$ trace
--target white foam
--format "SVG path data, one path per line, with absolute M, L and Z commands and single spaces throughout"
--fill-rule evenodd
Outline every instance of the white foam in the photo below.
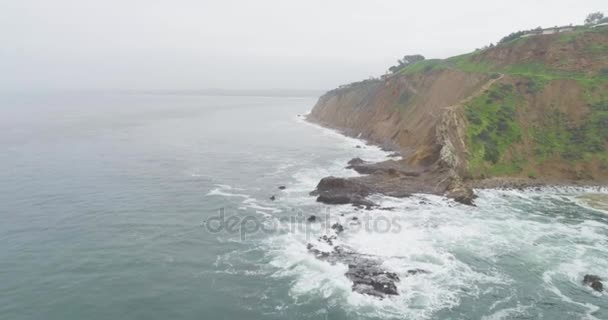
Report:
M 562 302 L 586 308 L 585 317 L 595 319 L 592 314 L 599 309 L 596 305 L 576 299 L 558 288 L 564 284 L 580 286 L 585 273 L 603 274 L 608 268 L 608 251 L 605 238 L 608 228 L 605 223 L 590 219 L 572 222 L 575 218 L 560 213 L 566 205 L 584 211 L 577 196 L 591 192 L 608 193 L 608 188 L 582 187 L 544 187 L 539 189 L 511 190 L 478 190 L 477 208 L 460 205 L 440 196 L 418 194 L 404 199 L 376 196 L 371 199 L 385 207 L 393 207 L 393 211 L 377 210 L 355 212 L 352 206 L 347 205 L 330 207 L 329 214 L 332 220 L 338 221 L 347 228 L 335 242 L 352 248 L 363 254 L 380 259 L 386 269 L 396 272 L 402 280 L 396 285 L 400 294 L 382 300 L 352 292 L 351 283 L 345 276 L 347 266 L 340 264 L 331 265 L 314 257 L 305 247 L 310 241 L 323 250 L 331 250 L 315 239 L 324 234 L 325 230 L 315 229 L 308 232 L 286 232 L 292 229 L 288 222 L 281 225 L 282 232 L 264 239 L 262 245 L 267 254 L 272 277 L 289 279 L 291 286 L 289 293 L 294 301 L 307 301 L 309 297 L 323 297 L 331 305 L 341 305 L 353 317 L 394 317 L 412 319 L 432 319 L 437 312 L 457 306 L 466 298 L 474 299 L 495 294 L 486 288 L 505 288 L 520 286 L 517 277 L 504 270 L 505 261 L 512 257 L 533 269 L 545 270 L 540 285 L 548 297 L 558 297 Z M 322 128 L 298 118 L 299 122 L 319 128 L 322 134 L 335 138 L 336 145 L 343 150 L 334 162 L 321 168 L 309 167 L 301 163 L 285 165 L 285 171 L 300 167 L 292 176 L 293 181 L 281 195 L 282 208 L 259 202 L 243 193 L 220 187 L 214 194 L 243 197 L 242 205 L 270 216 L 276 215 L 288 208 L 328 208 L 315 203 L 307 193 L 314 189 L 320 179 L 327 176 L 357 176 L 356 172 L 344 168 L 346 161 L 355 156 L 360 156 L 365 160 L 378 161 L 386 159 L 387 153 L 375 147 L 353 148 L 364 143 L 357 139 L 345 137 L 333 130 Z M 508 295 L 489 305 L 483 319 L 503 319 L 521 316 L 534 317 L 534 306 L 520 305 L 516 290 L 508 291 Z M 396 232 L 382 232 L 364 229 L 354 233 L 354 228 L 365 222 L 361 219 L 365 213 L 376 219 L 380 217 L 400 226 Z M 410 269 L 428 269 L 429 274 L 407 275 Z M 358 223 L 350 220 L 354 215 L 359 217 Z
M 216 195 L 216 196 L 235 197 L 236 197 L 248 199 L 252 198 L 247 194 L 243 193 L 235 193 L 230 191 L 234 190 L 245 191 L 244 189 L 236 188 L 234 188 L 228 185 L 216 184 L 216 188 L 212 189 L 205 195 L 209 196 Z
M 522 318 L 527 315 L 527 311 L 533 307 L 529 306 L 525 306 L 518 304 L 515 307 L 502 309 L 490 315 L 481 317 L 481 320 L 500 320 L 505 319 Z
M 361 253 L 380 258 L 386 268 L 398 273 L 402 279 L 398 284 L 399 296 L 381 300 L 352 292 L 344 274 L 344 266 L 331 266 L 314 258 L 305 249 L 307 239 L 301 235 L 288 234 L 273 238 L 274 246 L 279 247 L 272 256 L 275 267 L 288 270 L 287 275 L 296 278 L 291 294 L 296 298 L 301 295 L 319 294 L 334 299 L 335 303 L 348 304 L 358 316 L 401 317 L 419 319 L 432 318 L 436 311 L 457 306 L 465 296 L 477 297 L 483 294 L 481 287 L 512 285 L 515 280 L 497 270 L 481 272 L 458 257 L 457 253 L 463 252 L 491 263 L 497 263 L 506 255 L 517 255 L 532 266 L 550 264 L 557 260 L 568 259 L 567 252 L 581 250 L 581 255 L 573 258 L 573 265 L 557 264 L 562 266 L 553 272 L 564 275 L 570 281 L 579 285 L 583 273 L 608 268 L 606 261 L 595 260 L 584 253 L 589 249 L 608 253 L 601 243 L 605 241 L 606 224 L 589 219 L 578 224 L 564 224 L 559 221 L 562 217 L 546 216 L 544 208 L 558 209 L 573 198 L 568 188 L 555 195 L 554 189 L 529 192 L 514 190 L 479 190 L 478 209 L 459 205 L 442 197 L 430 195 L 417 195 L 404 199 L 375 196 L 374 200 L 386 207 L 394 207 L 393 211 L 375 210 L 366 213 L 374 217 L 383 217 L 390 221 L 397 219 L 401 227 L 399 232 L 376 232 L 363 230 L 353 234 L 349 228 L 338 238 L 345 244 Z M 519 305 L 500 309 L 499 305 L 493 305 L 485 319 L 499 319 L 526 314 L 532 306 Z M 330 209 L 330 215 L 348 227 L 349 219 L 355 214 L 351 206 L 335 206 Z M 590 319 L 598 306 L 575 301 L 550 285 L 547 289 L 565 302 L 584 306 Z M 430 271 L 428 275 L 407 276 L 407 270 L 419 268 Z M 309 182 L 303 177 L 296 179 L 308 187 L 314 187 L 318 177 L 328 173 L 324 171 Z M 300 206 L 305 200 L 310 204 L 315 199 L 308 198 L 286 199 Z M 514 296 L 506 298 L 505 303 L 518 299 Z M 526 206 L 535 207 L 534 211 L 525 210 Z M 363 222 L 359 211 L 359 223 Z

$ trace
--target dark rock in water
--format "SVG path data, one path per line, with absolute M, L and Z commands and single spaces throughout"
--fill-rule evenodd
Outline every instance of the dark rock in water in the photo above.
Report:
M 354 217 L 350 220 L 357 221 L 360 219 L 358 217 Z
M 473 191 L 470 187 L 466 186 L 460 181 L 456 181 L 451 185 L 447 195 L 448 197 L 453 199 L 457 202 L 467 205 L 475 206 L 474 205 L 473 201 L 476 197 Z
M 308 217 L 307 220 L 307 221 L 313 223 L 311 222 L 315 222 L 317 221 L 317 217 L 314 215 L 312 215 Z
M 356 292 L 379 297 L 384 297 L 387 295 L 398 295 L 396 284 L 399 279 L 396 273 L 388 272 L 380 268 L 377 261 L 366 259 L 368 260 L 360 259 L 357 264 L 349 264 L 347 273 L 344 275 L 353 282 L 352 290 Z
M 281 190 L 285 190 L 286 188 L 286 186 L 279 186 L 278 189 Z
M 320 237 L 319 236 L 318 241 L 327 243 L 328 244 L 331 246 L 333 246 L 333 241 L 337 239 L 338 238 L 334 235 L 330 236 L 324 235 Z
M 350 196 L 346 195 L 338 194 L 323 194 L 318 196 L 316 201 L 319 202 L 327 204 L 346 204 L 351 203 L 352 199 L 353 200 Z
M 426 270 L 422 269 L 411 269 L 407 271 L 409 275 L 425 274 L 429 274 L 430 272 Z
M 360 165 L 366 163 L 365 161 L 358 157 L 351 159 L 347 164 L 350 166 L 346 168 L 349 168 L 351 166 L 356 165 Z
M 388 157 L 400 157 L 401 155 L 400 153 L 396 152 L 389 154 Z
M 340 233 L 344 231 L 344 227 L 340 224 L 338 223 L 336 223 L 334 224 L 330 227 L 338 233 Z
M 599 276 L 588 274 L 584 276 L 583 283 L 584 284 L 591 287 L 593 289 L 598 292 L 602 292 L 603 291 L 603 287 L 602 280 Z
M 363 148 L 359 145 L 357 145 L 356 148 L 361 149 L 359 148 Z
M 269 199 L 273 201 L 277 200 L 276 199 L 276 198 L 273 194 Z
M 366 186 L 358 182 L 343 178 L 339 178 L 331 176 L 322 179 L 318 184 L 316 190 L 311 193 L 312 195 L 321 194 L 324 192 L 335 192 L 355 194 L 362 196 L 366 196 L 370 194 L 371 190 Z
M 400 167 L 399 163 L 393 160 L 388 161 L 379 163 L 372 163 L 364 161 L 359 158 L 352 158 L 348 163 L 347 169 L 352 169 L 361 174 L 368 175 L 372 175 L 377 174 L 382 175 L 386 175 L 391 178 L 396 178 L 401 176 L 410 177 L 416 177 L 420 176 L 420 172 L 412 171 L 405 171 Z
M 404 198 L 411 197 L 412 195 L 411 193 L 400 191 L 392 191 L 394 192 L 390 192 L 386 193 L 387 196 L 397 198 Z
M 319 259 L 333 264 L 340 263 L 348 265 L 348 270 L 344 275 L 353 282 L 352 291 L 381 298 L 392 295 L 398 295 L 396 283 L 400 281 L 397 274 L 383 269 L 379 260 L 373 259 L 359 254 L 347 248 L 339 246 L 334 247 L 331 252 L 324 252 L 316 248 L 310 242 L 306 248 Z
M 326 177 L 321 180 L 317 186 L 316 190 L 310 193 L 312 195 L 317 195 L 317 202 L 328 204 L 347 204 L 349 203 L 358 206 L 369 207 L 376 206 L 376 204 L 364 198 L 372 192 L 370 188 L 360 183 L 348 179 L 332 177 Z

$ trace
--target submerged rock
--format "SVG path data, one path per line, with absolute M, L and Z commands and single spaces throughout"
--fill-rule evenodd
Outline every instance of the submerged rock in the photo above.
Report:
M 340 224 L 338 223 L 336 223 L 332 225 L 331 228 L 337 232 L 335 233 L 340 233 L 344 231 L 344 227 Z
M 334 235 L 329 236 L 325 235 L 324 235 L 320 237 L 319 236 L 318 241 L 326 243 L 331 246 L 333 246 L 333 241 L 337 239 L 338 238 Z
M 333 247 L 330 251 L 324 251 L 317 248 L 311 243 L 307 244 L 307 250 L 320 260 L 333 264 L 340 263 L 348 266 L 345 276 L 352 282 L 352 290 L 357 293 L 374 296 L 382 299 L 388 296 L 395 295 L 399 295 L 397 283 L 401 280 L 397 273 L 389 271 L 382 266 L 382 261 L 376 257 L 368 255 L 360 254 L 349 248 L 341 245 L 334 246 L 334 241 L 338 239 L 335 235 L 331 236 L 324 235 L 318 238 L 319 242 L 329 245 Z M 407 271 L 406 276 L 429 274 L 429 271 L 421 269 L 411 269 Z
M 425 274 L 429 274 L 430 272 L 426 270 L 422 269 L 411 269 L 407 271 L 409 275 Z
M 396 283 L 400 280 L 396 273 L 386 271 L 381 268 L 377 261 L 369 259 L 360 259 L 357 264 L 348 264 L 348 270 L 345 275 L 349 279 L 353 282 L 352 290 L 359 293 L 380 297 L 384 297 L 388 295 L 398 295 Z
M 352 159 L 346 163 L 350 166 L 356 165 L 360 165 L 366 163 L 365 161 L 358 157 Z M 348 166 L 347 168 L 349 168 Z
M 287 187 L 282 185 L 277 188 L 280 190 L 285 190 L 286 188 Z
M 312 215 L 308 217 L 307 220 L 307 221 L 313 223 L 311 222 L 315 222 L 317 221 L 317 217 L 314 215 Z
M 351 288 L 354 292 L 374 296 L 381 298 L 392 295 L 398 295 L 396 283 L 401 281 L 396 273 L 388 271 L 382 268 L 380 260 L 370 258 L 359 254 L 347 248 L 340 246 L 335 246 L 331 252 L 325 252 L 318 249 L 313 245 L 309 243 L 306 248 L 319 259 L 333 264 L 340 263 L 347 265 L 348 269 L 345 275 L 353 284 Z M 333 239 L 329 237 L 329 241 L 324 241 L 331 245 Z M 318 240 L 326 240 L 322 238 Z
M 276 199 L 277 198 L 273 195 L 269 198 L 271 201 L 275 201 Z
M 599 276 L 587 274 L 588 275 L 585 275 L 583 280 L 583 284 L 589 286 L 593 289 L 598 292 L 602 292 L 603 291 L 603 287 L 602 280 Z

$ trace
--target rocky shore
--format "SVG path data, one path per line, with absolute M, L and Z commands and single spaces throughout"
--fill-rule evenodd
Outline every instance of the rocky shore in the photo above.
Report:
M 340 235 L 345 229 L 345 227 L 337 223 L 331 226 L 335 234 L 329 235 L 325 235 L 318 238 L 315 243 L 308 243 L 307 247 L 308 251 L 318 259 L 333 264 L 341 263 L 348 267 L 345 275 L 352 283 L 352 290 L 358 293 L 373 296 L 382 299 L 390 296 L 399 295 L 397 285 L 401 280 L 398 274 L 387 269 L 382 264 L 382 258 L 371 255 L 361 254 L 354 249 L 343 245 L 336 245 L 335 243 Z M 407 271 L 406 277 L 413 276 L 422 276 L 430 273 L 430 271 L 414 268 Z

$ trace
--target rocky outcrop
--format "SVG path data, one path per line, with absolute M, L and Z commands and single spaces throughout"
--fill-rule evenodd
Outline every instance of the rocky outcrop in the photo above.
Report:
M 398 274 L 390 271 L 382 266 L 382 260 L 377 257 L 361 254 L 350 248 L 343 246 L 334 244 L 337 239 L 335 235 L 330 236 L 324 235 L 317 240 L 332 247 L 330 250 L 322 250 L 310 242 L 307 246 L 307 250 L 311 253 L 318 259 L 333 264 L 341 263 L 349 267 L 345 275 L 352 283 L 352 290 L 355 292 L 380 298 L 384 298 L 390 296 L 399 294 L 397 285 L 400 281 Z M 429 274 L 430 272 L 420 269 L 410 269 L 405 276 L 412 276 Z
M 347 134 L 363 138 L 382 146 L 389 146 L 399 151 L 403 159 L 374 163 L 367 162 L 359 158 L 351 159 L 347 167 L 368 176 L 346 179 L 367 187 L 370 193 L 378 193 L 391 196 L 403 197 L 415 192 L 447 195 L 464 204 L 472 204 L 473 198 L 472 190 L 465 183 L 461 183 L 463 173 L 466 169 L 465 119 L 459 109 L 460 103 L 483 88 L 488 82 L 497 80 L 482 75 L 471 77 L 462 72 L 450 70 L 415 76 L 398 76 L 386 81 L 370 82 L 332 91 L 322 97 L 312 111 L 308 120 L 338 129 Z M 342 194 L 336 199 L 323 197 L 320 201 L 327 203 L 353 203 Z M 415 95 L 424 97 L 414 102 L 404 99 Z M 452 89 L 449 93 L 444 92 L 447 85 Z M 358 202 L 367 194 L 355 198 Z M 401 102 L 405 106 L 395 106 Z
M 374 296 L 381 298 L 392 295 L 398 295 L 397 285 L 396 284 L 400 279 L 396 273 L 388 271 L 381 266 L 381 261 L 360 255 L 353 251 L 341 246 L 336 246 L 330 252 L 318 250 L 314 245 L 309 244 L 307 249 L 319 259 L 333 264 L 340 263 L 348 266 L 348 270 L 344 275 L 353 282 L 352 290 L 362 294 Z
M 594 290 L 598 292 L 602 292 L 603 291 L 603 287 L 602 280 L 599 276 L 595 275 L 594 275 L 589 274 L 585 275 L 583 280 L 583 284 L 588 286 L 592 288 Z
M 452 180 L 447 192 L 446 195 L 456 201 L 466 205 L 474 205 L 474 200 L 476 196 L 470 186 L 464 184 L 461 179 L 458 175 L 453 175 Z
M 311 192 L 311 195 L 317 196 L 317 201 L 326 204 L 351 204 L 355 206 L 366 207 L 370 208 L 377 205 L 365 198 L 373 192 L 372 188 L 355 180 L 332 177 L 325 177 L 319 183 L 315 191 Z

